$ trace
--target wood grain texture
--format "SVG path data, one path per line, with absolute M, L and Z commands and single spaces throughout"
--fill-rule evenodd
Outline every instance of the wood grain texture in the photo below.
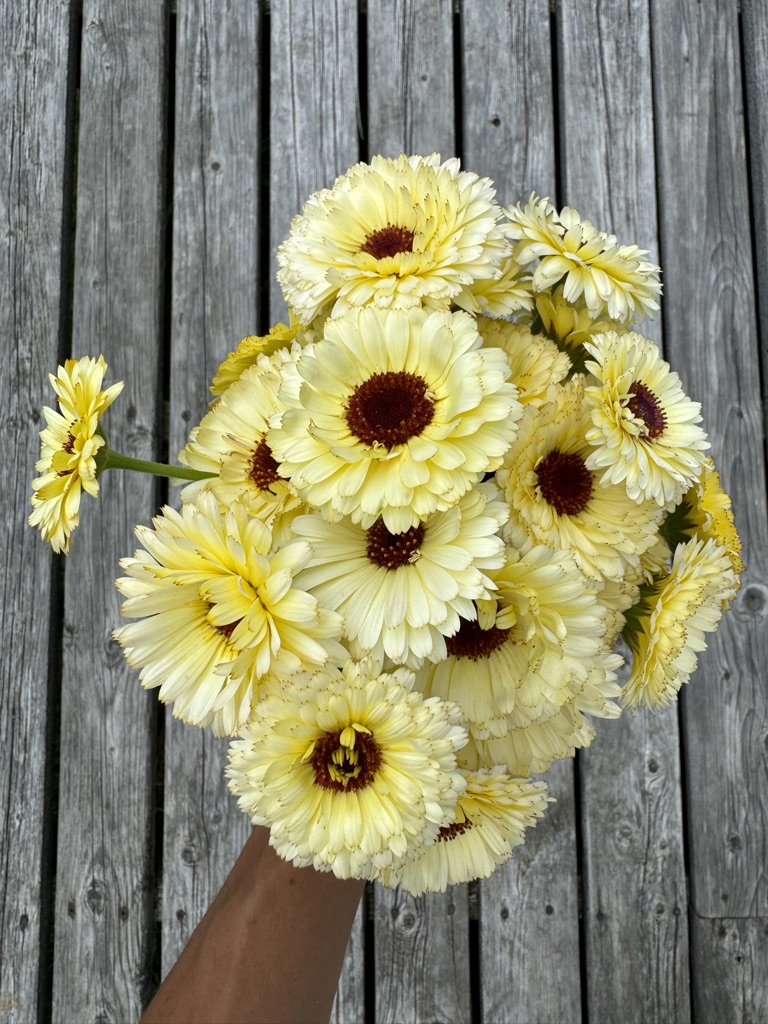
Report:
M 677 711 L 674 707 L 660 717 L 644 713 L 603 724 L 581 762 L 583 839 L 585 887 L 584 911 L 586 946 L 588 1020 L 644 1023 L 690 1021 L 687 897 L 684 864 Z
M 336 996 L 331 1013 L 330 1024 L 360 1024 L 365 1021 L 365 926 L 366 898 L 360 901 L 353 925 L 343 964 Z
M 98 503 L 88 502 L 67 563 L 63 652 L 60 789 L 53 996 L 53 1018 L 57 1021 L 124 1021 L 138 1018 L 148 988 L 154 912 L 153 873 L 154 759 L 153 697 L 142 690 L 110 632 L 120 621 L 118 595 L 108 582 L 116 575 L 118 557 L 133 550 L 132 524 L 147 519 L 157 497 L 151 478 L 127 479 L 117 472 L 103 479 Z M 147 0 L 132 0 L 118 6 L 94 0 L 84 4 L 81 72 L 73 326 L 75 353 L 103 353 L 109 364 L 109 380 L 124 379 L 125 390 L 105 421 L 114 448 L 144 458 L 156 455 L 162 315 L 162 266 L 164 219 L 163 88 L 166 21 L 163 5 Z
M 665 269 L 665 338 L 671 363 L 680 367 L 687 392 L 699 400 L 722 483 L 733 499 L 736 521 L 745 544 L 742 589 L 699 663 L 696 677 L 682 695 L 693 908 L 702 917 L 767 915 L 768 893 L 765 877 L 768 795 L 765 784 L 768 707 L 766 672 L 768 661 L 766 562 L 768 550 L 762 408 L 759 382 L 738 30 L 736 3 L 724 1 L 710 4 L 654 5 L 653 38 L 654 93 L 657 104 L 657 154 L 663 265 Z M 692 983 L 697 991 L 707 967 L 700 963 Z
M 730 919 L 704 918 L 694 915 L 691 924 L 691 940 L 695 961 L 707 967 L 698 978 L 693 994 L 693 1020 L 698 1024 L 757 1024 L 768 1019 L 768 919 L 755 917 Z
M 50 985 L 47 976 L 38 977 L 45 923 L 41 918 L 48 879 L 42 880 L 43 864 L 50 861 L 43 848 L 47 748 L 50 631 L 58 628 L 50 619 L 53 555 L 27 521 L 35 463 L 40 455 L 39 431 L 45 426 L 41 407 L 56 405 L 47 375 L 57 369 L 61 337 L 63 224 L 71 197 L 65 189 L 67 98 L 70 13 L 68 4 L 32 3 L 23 7 L 10 3 L 0 7 L 0 133 L 4 141 L 0 163 L 0 334 L 6 359 L 0 383 L 0 437 L 14 458 L 4 460 L 1 472 L 2 531 L 0 549 L 3 582 L 0 605 L 3 650 L 0 662 L 0 939 L 0 1018 L 9 1024 L 33 1021 Z
M 581 994 L 579 944 L 579 924 L 574 787 L 571 761 L 559 761 L 546 776 L 550 793 L 556 800 L 536 827 L 527 831 L 525 845 L 515 850 L 511 859 L 480 885 L 480 970 L 482 1019 L 490 1024 L 548 1024 L 553 1021 L 576 1024 L 581 1020 Z
M 246 334 L 255 334 L 258 321 L 259 177 L 261 24 L 258 4 L 248 5 L 234 18 L 221 16 L 220 6 L 208 0 L 179 3 L 176 36 L 174 139 L 170 413 L 169 457 L 173 460 L 208 407 L 210 382 L 220 362 Z M 224 778 L 228 741 L 178 721 L 166 711 L 162 944 L 163 975 L 167 973 L 231 869 L 251 829 L 229 791 Z
M 367 72 L 368 148 L 369 156 L 376 154 L 393 157 L 402 153 L 427 155 L 436 150 L 445 159 L 456 155 L 453 47 L 453 0 L 368 0 Z
M 676 712 L 651 719 L 646 715 L 626 716 L 619 722 L 597 722 L 598 738 L 593 747 L 580 753 L 581 815 L 583 826 L 587 1003 L 590 1018 L 602 1021 L 684 1021 L 689 1019 L 688 947 L 678 724 Z M 649 5 L 643 0 L 611 0 L 597 5 L 561 0 L 558 9 L 559 92 L 561 99 L 563 200 L 600 228 L 615 233 L 621 243 L 634 243 L 650 251 L 658 263 L 652 86 L 647 71 L 650 61 Z M 639 327 L 645 336 L 660 341 L 659 318 Z
M 270 95 L 271 117 L 270 148 L 270 323 L 287 317 L 286 306 L 276 280 L 274 257 L 277 247 L 287 236 L 292 218 L 299 213 L 310 194 L 321 188 L 331 186 L 339 174 L 357 161 L 359 152 L 358 127 L 359 122 L 357 12 L 356 0 L 276 0 L 270 7 Z
M 742 0 L 741 9 L 743 32 L 743 58 L 746 88 L 747 116 L 747 129 L 749 144 L 751 187 L 750 215 L 752 219 L 763 376 L 763 395 L 768 394 L 768 73 L 768 7 L 763 0 Z
M 468 944 L 468 898 L 466 885 L 450 887 L 444 894 L 428 894 L 415 898 L 400 889 L 388 890 L 377 884 L 374 897 L 376 988 L 376 1024 L 393 1024 L 404 1021 L 423 1022 L 439 1021 L 443 1024 L 464 1024 L 471 1019 Z
M 496 185 L 498 202 L 505 206 L 527 199 L 532 191 L 554 197 L 555 187 L 555 141 L 549 0 L 504 0 L 500 3 L 489 4 L 483 0 L 464 0 L 461 9 L 460 47 L 463 89 L 463 166 L 481 175 L 491 176 Z

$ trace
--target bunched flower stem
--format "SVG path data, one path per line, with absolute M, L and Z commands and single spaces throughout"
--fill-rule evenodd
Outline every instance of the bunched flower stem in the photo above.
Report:
M 137 471 L 170 478 L 177 478 L 187 480 L 197 480 L 213 478 L 216 474 L 193 469 L 189 467 L 166 464 L 140 459 L 124 455 L 113 450 L 108 445 L 104 445 L 96 455 L 97 471 L 97 477 L 106 469 L 121 469 Z

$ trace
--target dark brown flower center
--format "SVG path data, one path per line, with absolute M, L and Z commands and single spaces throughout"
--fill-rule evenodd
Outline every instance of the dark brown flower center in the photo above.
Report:
M 346 419 L 352 433 L 367 445 L 379 444 L 389 449 L 406 442 L 412 437 L 418 435 L 433 419 L 434 402 L 428 395 L 427 383 L 422 377 L 403 371 L 390 371 L 376 374 L 355 388 L 349 400 L 346 412 Z
M 563 453 L 554 449 L 539 464 L 537 468 L 538 483 L 543 497 L 560 515 L 576 515 L 585 509 L 591 497 L 593 485 L 592 476 L 581 457 L 574 453 Z
M 510 629 L 501 629 L 494 626 L 486 630 L 481 629 L 477 621 L 461 619 L 460 629 L 452 637 L 446 637 L 446 646 L 448 654 L 454 657 L 478 660 L 489 657 L 492 653 L 506 642 L 510 633 Z
M 633 381 L 629 389 L 632 394 L 627 406 L 634 416 L 643 420 L 647 429 L 648 436 L 653 439 L 661 435 L 666 426 L 666 416 L 655 394 L 645 385 L 640 381 Z
M 241 619 L 229 623 L 215 627 L 216 631 L 229 641 L 236 627 L 243 620 Z
M 76 440 L 75 437 L 71 431 L 69 431 L 66 440 L 62 446 L 62 451 L 68 454 L 73 454 Z M 57 471 L 56 475 L 60 478 L 70 475 L 74 472 L 74 468 L 67 468 L 62 470 Z
M 369 560 L 377 565 L 392 569 L 415 562 L 419 556 L 419 548 L 424 536 L 424 528 L 422 524 L 412 527 L 404 533 L 396 534 L 391 533 L 386 527 L 383 520 L 379 518 L 367 532 L 366 537 L 366 553 Z
M 455 822 L 440 829 L 437 836 L 437 842 L 450 841 L 465 833 L 473 827 L 473 823 L 468 819 L 461 822 Z
M 278 464 L 274 458 L 266 439 L 262 438 L 254 450 L 249 463 L 248 475 L 251 481 L 261 490 L 270 490 L 271 486 L 280 479 L 278 472 Z
M 222 625 L 215 625 L 209 621 L 209 623 L 216 632 L 222 636 L 228 643 L 235 629 L 242 620 L 242 618 Z M 212 610 L 215 606 L 211 603 L 207 601 L 208 608 Z
M 323 788 L 338 791 L 354 791 L 363 788 L 372 781 L 381 764 L 381 753 L 371 734 L 358 731 L 349 726 L 341 732 L 326 734 L 316 741 L 310 760 L 314 773 L 315 784 Z
M 388 224 L 387 226 L 369 234 L 359 251 L 372 255 L 376 259 L 391 257 L 401 252 L 412 252 L 414 233 L 405 227 Z

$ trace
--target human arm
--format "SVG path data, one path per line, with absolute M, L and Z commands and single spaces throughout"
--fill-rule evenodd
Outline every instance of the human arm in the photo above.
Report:
M 297 868 L 279 858 L 268 844 L 268 831 L 255 827 L 225 883 L 141 1019 L 141 1024 L 184 1022 L 246 1022 L 270 1024 L 315 1024 L 328 1021 L 348 939 L 364 883 L 356 880 L 340 880 L 332 874 Z

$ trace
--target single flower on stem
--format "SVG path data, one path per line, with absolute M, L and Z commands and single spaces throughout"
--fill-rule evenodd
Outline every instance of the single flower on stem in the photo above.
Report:
M 695 538 L 677 546 L 669 573 L 646 587 L 637 605 L 627 613 L 627 624 L 623 635 L 633 654 L 632 672 L 623 692 L 624 705 L 632 709 L 642 706 L 651 708 L 668 706 L 696 669 L 698 653 L 706 649 L 705 633 L 715 632 L 726 604 L 735 596 L 738 580 L 728 551 L 713 539 L 705 540 Z
M 69 554 L 72 533 L 79 523 L 80 501 L 83 490 L 94 498 L 99 496 L 98 478 L 106 468 L 130 469 L 159 475 L 189 479 L 203 479 L 215 474 L 138 459 L 111 450 L 100 424 L 104 413 L 122 391 L 125 382 L 119 382 L 104 390 L 100 389 L 108 367 L 102 355 L 96 358 L 67 359 L 58 369 L 58 376 L 49 375 L 58 400 L 59 412 L 46 406 L 43 410 L 48 426 L 41 432 L 41 456 L 36 465 L 36 471 L 42 475 L 33 480 L 32 512 L 28 520 L 30 525 L 39 527 L 43 540 L 48 541 L 56 553 Z
M 619 245 L 615 236 L 598 230 L 574 209 L 565 206 L 558 212 L 548 199 L 532 195 L 524 208 L 521 203 L 506 209 L 508 235 L 515 243 L 514 256 L 524 268 L 535 260 L 540 260 L 533 271 L 532 288 L 535 293 L 549 290 L 563 280 L 563 296 L 570 304 L 583 298 L 591 317 L 606 315 L 625 324 L 658 310 L 657 297 L 660 291 L 659 267 L 647 260 L 647 252 L 636 245 Z
M 509 776 L 502 765 L 473 772 L 463 771 L 468 786 L 460 797 L 451 823 L 441 828 L 435 841 L 424 846 L 421 855 L 383 872 L 381 880 L 387 886 L 401 885 L 403 889 L 416 896 L 426 892 L 443 892 L 448 886 L 490 876 L 498 865 L 508 860 L 514 847 L 523 843 L 525 830 L 536 824 L 536 819 L 542 816 L 550 799 L 544 782 Z
M 59 412 L 46 406 L 43 410 L 47 425 L 41 433 L 41 456 L 35 468 L 42 475 L 33 480 L 32 512 L 28 524 L 39 527 L 43 540 L 50 542 L 55 552 L 69 553 L 72 533 L 79 523 L 80 498 L 83 491 L 96 498 L 99 492 L 96 455 L 106 442 L 98 428 L 104 413 L 123 389 L 123 382 L 119 382 L 104 390 L 100 389 L 108 366 L 101 355 L 96 359 L 89 357 L 68 360 L 58 368 L 58 376 L 49 375 L 58 400 Z

